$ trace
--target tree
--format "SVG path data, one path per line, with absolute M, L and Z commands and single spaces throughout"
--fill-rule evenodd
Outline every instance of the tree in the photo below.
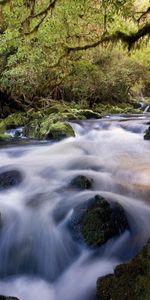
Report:
M 148 38 L 150 31 L 150 25 L 148 21 L 148 16 L 150 12 L 150 7 L 146 1 L 145 6 L 141 8 L 135 5 L 135 0 L 51 0 L 0 0 L 0 60 L 1 76 L 0 83 L 1 89 L 6 87 L 7 91 L 11 91 L 12 96 L 18 97 L 22 93 L 23 101 L 28 102 L 26 94 L 32 96 L 41 92 L 46 94 L 48 89 L 52 88 L 56 85 L 60 85 L 64 78 L 72 72 L 74 64 L 85 56 L 85 50 L 94 49 L 100 45 L 104 45 L 107 43 L 115 43 L 119 41 L 123 42 L 131 50 L 140 40 Z M 89 55 L 88 60 L 91 59 Z

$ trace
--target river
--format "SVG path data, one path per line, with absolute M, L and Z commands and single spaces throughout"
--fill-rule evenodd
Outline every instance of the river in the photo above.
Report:
M 48 143 L 7 146 L 0 149 L 0 173 L 4 170 L 17 170 L 22 173 L 23 180 L 21 184 L 16 187 L 0 192 L 1 229 L 0 234 L 0 294 L 15 296 L 23 300 L 95 300 L 96 282 L 97 278 L 106 274 L 113 273 L 115 266 L 132 258 L 146 242 L 150 235 L 150 142 L 142 139 L 149 123 L 149 113 L 139 115 L 111 116 L 98 120 L 89 120 L 71 124 L 77 136 L 55 143 Z M 67 225 L 75 206 L 98 194 L 110 201 L 119 202 L 123 207 L 129 222 L 130 230 L 126 230 L 123 234 L 110 240 L 104 245 L 98 249 L 91 249 L 73 240 Z M 94 184 L 91 190 L 77 191 L 69 187 L 69 183 L 76 175 L 84 175 L 93 179 Z

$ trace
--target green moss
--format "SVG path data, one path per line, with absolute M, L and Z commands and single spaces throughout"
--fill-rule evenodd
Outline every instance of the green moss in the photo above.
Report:
M 0 134 L 0 142 L 1 142 L 5 141 L 3 142 L 11 140 L 13 138 L 9 135 L 4 134 Z
M 53 124 L 49 127 L 49 131 L 46 138 L 51 139 L 57 140 L 61 140 L 61 139 L 69 137 L 74 136 L 74 132 L 70 125 L 68 124 L 66 124 L 62 122 L 58 122 L 54 124 Z
M 88 246 L 93 247 L 98 247 L 107 242 L 111 238 L 119 234 L 128 229 L 128 223 L 123 210 L 120 205 L 115 202 L 111 208 L 110 204 L 102 197 L 98 195 L 95 197 L 80 205 L 74 210 L 71 221 L 70 226 L 72 230 L 73 236 L 78 240 L 83 240 Z
M 145 141 L 146 140 L 150 140 L 150 127 L 149 127 L 146 132 L 144 136 Z
M 118 266 L 115 270 L 114 275 L 109 275 L 105 277 L 98 279 L 97 284 L 97 300 L 121 300 L 119 299 L 126 300 L 150 300 L 150 240 L 147 244 L 134 259 L 129 262 L 129 263 Z
M 50 116 L 42 118 L 37 119 L 32 121 L 28 124 L 26 125 L 24 129 L 24 133 L 27 137 L 32 138 L 43 139 L 47 139 L 60 140 L 67 137 L 74 136 L 74 132 L 70 125 L 65 123 L 62 120 L 61 122 L 61 117 L 58 115 L 50 115 Z
M 98 104 L 95 108 L 95 110 L 101 114 L 101 115 L 114 114 L 122 114 L 135 113 L 139 113 L 140 111 L 139 109 L 135 109 L 134 106 L 134 102 L 133 104 L 127 103 L 122 103 L 115 105 L 117 104 L 105 104 L 101 103 L 103 104 Z
M 25 125 L 28 119 L 26 114 L 24 113 L 16 113 L 9 115 L 7 118 L 3 119 L 0 120 L 0 133 L 4 133 L 7 129 L 10 129 L 20 127 Z

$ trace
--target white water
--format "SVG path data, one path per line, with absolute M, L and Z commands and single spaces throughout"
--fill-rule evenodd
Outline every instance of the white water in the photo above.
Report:
M 24 177 L 22 184 L 15 188 L 0 193 L 0 207 L 2 228 L 0 232 L 0 294 L 16 296 L 22 300 L 84 300 L 95 300 L 96 279 L 100 276 L 113 272 L 115 265 L 128 260 L 140 249 L 150 236 L 150 208 L 149 204 L 150 194 L 150 142 L 143 139 L 144 132 L 148 126 L 149 117 L 145 114 L 140 116 L 120 117 L 115 116 L 101 120 L 81 122 L 80 124 L 72 124 L 76 133 L 76 137 L 67 139 L 61 142 L 49 145 L 8 147 L 0 149 L 0 171 L 12 169 L 20 170 Z M 110 201 L 117 201 L 124 207 L 130 226 L 130 231 L 126 231 L 122 235 L 111 240 L 98 250 L 92 250 L 80 245 L 73 240 L 66 223 L 70 217 L 74 207 L 80 203 L 87 200 L 96 194 L 100 194 Z M 79 192 L 68 188 L 68 184 L 75 176 L 80 174 L 93 178 L 94 184 L 91 190 Z

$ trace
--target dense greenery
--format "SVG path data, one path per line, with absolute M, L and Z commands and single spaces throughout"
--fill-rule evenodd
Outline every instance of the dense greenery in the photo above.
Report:
M 127 101 L 136 95 L 141 95 L 141 92 L 149 97 L 149 73 L 150 55 L 148 47 L 149 27 L 148 17 L 150 10 L 148 0 L 143 1 L 125 0 L 75 0 L 0 0 L 0 68 L 1 72 L 0 81 L 0 89 L 9 99 L 9 105 L 20 109 L 25 110 L 31 107 L 35 109 L 48 106 L 50 99 L 59 99 L 78 102 L 79 100 L 83 102 L 88 102 L 91 107 L 100 102 L 117 102 Z M 3 100 L 4 104 L 8 104 L 8 100 Z M 137 49 L 140 44 L 141 50 Z M 132 52 L 127 52 L 132 49 Z

